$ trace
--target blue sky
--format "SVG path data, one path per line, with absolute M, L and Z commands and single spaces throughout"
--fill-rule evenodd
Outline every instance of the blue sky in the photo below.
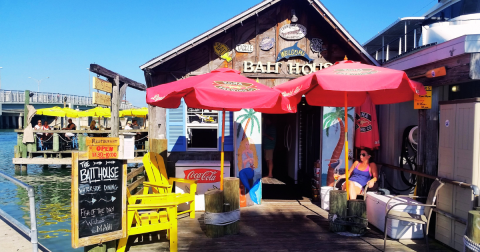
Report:
M 1 88 L 9 90 L 37 90 L 37 82 L 27 77 L 39 79 L 51 77 L 41 82 L 40 91 L 82 95 L 88 96 L 89 76 L 87 69 L 90 63 L 96 63 L 141 83 L 145 83 L 143 72 L 139 69 L 140 65 L 223 22 L 260 2 L 259 0 L 226 1 L 214 0 L 203 1 L 183 0 L 170 1 L 160 0 L 155 1 L 139 0 L 134 1 L 112 0 L 94 1 L 86 0 L 50 1 L 0 0 L 0 48 Z M 400 17 L 421 15 L 437 2 L 436 0 L 406 0 L 402 1 L 384 0 L 343 0 L 323 0 L 322 2 L 347 30 L 361 43 L 367 40 Z M 128 88 L 127 99 L 137 106 L 145 106 L 145 93 Z

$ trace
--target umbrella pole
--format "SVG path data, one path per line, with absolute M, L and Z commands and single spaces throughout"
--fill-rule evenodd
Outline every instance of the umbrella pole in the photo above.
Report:
M 221 162 L 220 179 L 220 190 L 223 190 L 223 183 L 224 165 L 224 145 L 225 127 L 225 110 L 223 110 L 222 115 L 222 130 L 221 147 Z
M 345 171 L 346 177 L 345 175 L 346 181 L 346 188 L 347 194 L 347 198 L 348 200 L 350 196 L 349 193 L 349 174 L 348 170 L 349 166 L 348 159 L 348 116 L 347 97 L 347 92 L 345 92 L 345 106 L 344 110 L 345 116 L 344 114 L 345 122 L 345 167 L 346 167 Z

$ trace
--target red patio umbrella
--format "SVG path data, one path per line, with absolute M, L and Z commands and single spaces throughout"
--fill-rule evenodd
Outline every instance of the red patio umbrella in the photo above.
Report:
M 302 95 L 305 95 L 308 104 L 318 106 L 345 107 L 345 145 L 346 153 L 345 157 L 346 173 L 348 174 L 348 114 L 347 106 L 355 107 L 363 104 L 368 94 L 374 104 L 387 104 L 398 103 L 413 100 L 415 92 L 419 95 L 425 95 L 426 93 L 422 84 L 413 81 L 409 79 L 405 72 L 396 70 L 373 66 L 347 60 L 345 60 L 325 69 L 308 75 L 275 87 L 278 90 L 292 103 L 300 101 Z M 348 192 L 348 176 L 346 182 L 346 187 Z
M 221 179 L 220 184 L 222 190 L 223 188 L 224 135 L 225 131 L 225 111 L 238 111 L 245 108 L 268 110 L 273 113 L 286 113 L 281 108 L 281 104 L 288 103 L 288 100 L 284 99 L 280 91 L 258 83 L 241 75 L 239 71 L 226 68 L 221 68 L 206 74 L 191 77 L 177 81 L 148 88 L 146 98 L 148 104 L 155 106 L 167 108 L 178 108 L 182 98 L 189 107 L 196 108 L 223 111 L 221 151 Z M 296 112 L 296 104 L 292 110 L 292 112 Z

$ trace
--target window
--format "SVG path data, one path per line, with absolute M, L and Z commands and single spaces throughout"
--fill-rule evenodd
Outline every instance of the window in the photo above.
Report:
M 218 111 L 188 108 L 183 99 L 178 108 L 166 110 L 166 128 L 167 148 L 168 152 L 179 152 L 203 150 L 206 151 L 220 151 L 221 140 L 222 112 Z M 226 112 L 225 119 L 225 151 L 233 151 L 233 117 L 232 112 Z
M 187 150 L 218 150 L 218 121 L 219 115 L 218 111 L 202 109 L 192 108 L 187 108 L 186 134 L 187 146 Z

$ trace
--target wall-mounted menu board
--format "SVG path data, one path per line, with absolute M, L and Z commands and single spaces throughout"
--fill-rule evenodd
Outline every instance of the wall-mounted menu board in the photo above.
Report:
M 72 176 L 71 207 L 72 243 L 72 247 L 76 248 L 89 245 L 97 244 L 122 238 L 126 236 L 126 162 L 122 160 L 112 159 L 103 159 L 87 160 L 87 153 L 72 153 Z

